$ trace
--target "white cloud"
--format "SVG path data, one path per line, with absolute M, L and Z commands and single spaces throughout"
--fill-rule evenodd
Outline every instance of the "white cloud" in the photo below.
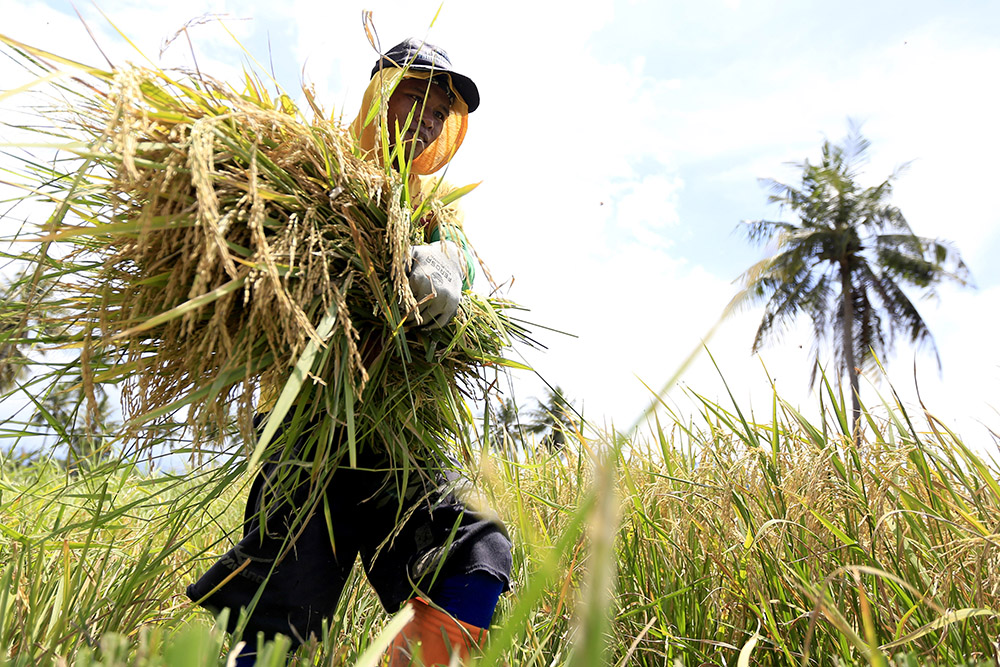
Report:
M 616 209 L 616 227 L 620 233 L 631 233 L 640 241 L 651 246 L 658 246 L 665 250 L 670 246 L 669 239 L 664 237 L 664 231 L 670 227 L 676 227 L 679 222 L 679 217 L 676 209 L 682 184 L 680 177 L 654 174 L 647 176 L 643 176 L 623 188 L 624 192 L 618 195 Z

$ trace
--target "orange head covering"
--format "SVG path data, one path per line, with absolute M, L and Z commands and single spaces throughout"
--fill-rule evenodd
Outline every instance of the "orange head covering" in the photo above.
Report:
M 364 94 L 360 112 L 350 127 L 362 150 L 370 153 L 372 158 L 382 164 L 386 153 L 382 149 L 381 136 L 388 137 L 387 118 L 387 103 L 396 87 L 403 78 L 427 79 L 434 75 L 436 84 L 446 77 L 454 99 L 451 105 L 451 112 L 445 122 L 441 134 L 413 160 L 410 170 L 411 174 L 427 175 L 436 172 L 451 160 L 463 141 L 468 127 L 468 106 L 451 82 L 450 76 L 443 72 L 434 73 L 426 71 L 393 67 L 384 67 L 375 72 Z

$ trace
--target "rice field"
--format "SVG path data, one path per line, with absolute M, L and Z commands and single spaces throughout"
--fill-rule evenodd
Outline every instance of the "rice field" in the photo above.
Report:
M 818 424 L 805 421 L 776 398 L 773 423 L 748 423 L 736 408 L 703 402 L 700 417 L 686 421 L 665 418 L 640 436 L 573 437 L 560 455 L 530 448 L 508 458 L 489 444 L 488 430 L 477 431 L 476 483 L 505 520 L 515 544 L 515 589 L 503 598 L 480 665 L 997 665 L 1000 493 L 996 463 L 985 461 L 933 418 L 894 411 L 884 423 L 872 424 L 857 445 L 845 436 L 843 405 Z M 222 665 L 233 648 L 208 614 L 187 601 L 182 589 L 232 540 L 241 520 L 247 476 L 218 457 L 177 473 L 153 472 L 124 457 L 69 469 L 53 460 L 20 461 L 6 454 L 0 500 L 3 565 L 0 571 L 0 648 L 4 665 Z M 291 665 L 373 665 L 388 617 L 357 568 L 324 638 L 299 648 Z M 262 664 L 284 665 L 285 645 L 270 645 Z

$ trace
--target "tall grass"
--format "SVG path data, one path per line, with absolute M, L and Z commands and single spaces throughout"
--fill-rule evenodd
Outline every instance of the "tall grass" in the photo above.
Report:
M 503 600 L 481 664 L 540 665 L 672 665 L 997 664 L 1000 495 L 997 468 L 931 417 L 921 418 L 922 429 L 900 408 L 868 429 L 869 436 L 855 445 L 845 433 L 843 404 L 812 424 L 775 398 L 771 423 L 751 423 L 738 410 L 703 400 L 697 419 L 667 418 L 633 439 L 576 437 L 562 453 L 526 452 L 513 460 L 482 449 L 475 475 L 478 486 L 506 521 L 515 541 L 515 590 Z M 7 460 L 0 489 L 3 566 L 0 570 L 0 643 L 5 664 L 222 664 L 231 647 L 206 613 L 192 606 L 181 593 L 208 555 L 220 551 L 216 536 L 239 526 L 245 479 L 215 460 L 181 474 L 149 473 L 119 460 L 70 473 L 49 461 L 20 466 Z M 299 649 L 296 664 L 358 665 L 388 619 L 357 570 L 324 637 Z M 286 646 L 268 647 L 277 665 Z
M 481 365 L 506 363 L 500 350 L 526 332 L 503 313 L 510 305 L 471 298 L 462 317 L 442 334 L 407 336 L 392 271 L 406 244 L 382 248 L 389 218 L 399 218 L 407 241 L 421 212 L 406 209 L 405 180 L 391 173 L 369 174 L 379 187 L 359 187 L 343 205 L 340 236 L 324 237 L 320 258 L 343 258 L 342 292 L 367 284 L 365 293 L 349 300 L 337 290 L 317 302 L 315 283 L 290 280 L 311 276 L 325 285 L 331 267 L 306 267 L 297 241 L 282 245 L 277 236 L 306 223 L 296 210 L 301 198 L 331 218 L 344 165 L 364 162 L 325 120 L 300 137 L 311 162 L 277 160 L 305 126 L 284 102 L 263 97 L 251 79 L 245 94 L 191 80 L 181 84 L 161 72 L 106 72 L 80 66 L 6 40 L 47 81 L 64 67 L 93 82 L 99 97 L 89 102 L 73 78 L 60 90 L 79 104 L 83 144 L 56 132 L 59 150 L 76 152 L 72 161 L 24 162 L 45 183 L 29 193 L 55 201 L 50 219 L 31 232 L 39 251 L 4 255 L 32 263 L 0 306 L 0 372 L 8 392 L 0 396 L 4 408 L 18 401 L 42 419 L 12 418 L 0 432 L 0 665 L 221 665 L 241 648 L 218 629 L 225 625 L 188 601 L 182 590 L 238 537 L 252 466 L 227 438 L 234 401 L 250 411 L 266 366 L 274 369 L 278 409 L 250 457 L 258 460 L 284 413 L 301 426 L 318 406 L 349 434 L 330 466 L 354 458 L 355 440 L 424 429 L 428 446 L 461 449 L 483 499 L 504 517 L 515 542 L 514 592 L 503 599 L 481 665 L 670 665 L 997 664 L 999 470 L 930 416 L 915 421 L 897 406 L 883 420 L 869 419 L 867 437 L 852 441 L 844 402 L 829 392 L 833 407 L 811 424 L 775 396 L 769 423 L 756 423 L 739 409 L 699 399 L 696 419 L 669 414 L 636 435 L 577 433 L 558 454 L 541 448 L 508 455 L 493 424 L 475 425 L 461 391 L 482 390 Z M 296 651 L 296 664 L 371 666 L 404 617 L 388 618 L 357 568 L 325 632 Z M 183 205 L 223 195 L 260 224 L 238 238 L 216 234 L 207 241 L 239 268 L 234 278 L 220 259 L 209 285 L 195 262 L 185 271 L 158 263 L 204 211 Z M 130 418 L 144 425 L 142 455 L 93 428 L 96 386 L 102 380 L 133 388 Z M 302 330 L 249 339 L 255 331 L 235 316 L 256 292 L 233 296 L 252 276 L 270 276 L 274 299 L 299 294 L 284 321 L 258 320 L 277 327 L 305 318 Z M 143 465 L 157 452 L 189 453 L 180 406 L 199 421 L 208 446 L 179 473 Z M 63 422 L 46 408 L 45 395 L 58 379 L 76 377 L 77 404 Z M 24 350 L 38 343 L 78 350 L 46 371 Z M 57 434 L 55 447 L 27 460 L 19 455 L 41 424 Z M 208 124 L 223 143 L 197 164 L 185 160 Z M 180 371 L 161 376 L 159 395 L 136 377 L 161 362 Z M 263 645 L 259 665 L 283 665 L 289 642 Z M 349 322 L 370 324 L 372 346 L 353 349 Z M 166 209 L 149 208 L 169 180 L 178 188 Z M 350 359 L 367 364 L 369 394 L 361 394 Z M 237 111 L 260 124 L 228 123 Z M 218 337 L 190 335 L 213 323 Z M 215 189 L 199 191 L 200 172 Z M 111 267 L 120 282 L 99 280 Z M 198 352 L 201 339 L 220 344 Z M 285 183 L 298 168 L 302 181 Z

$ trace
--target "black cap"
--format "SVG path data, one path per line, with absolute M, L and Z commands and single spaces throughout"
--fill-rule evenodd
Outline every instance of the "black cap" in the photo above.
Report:
M 419 71 L 432 71 L 436 73 L 447 73 L 450 77 L 454 88 L 466 103 L 471 114 L 478 106 L 480 101 L 478 89 L 471 79 L 453 70 L 451 63 L 445 51 L 420 39 L 410 38 L 394 46 L 377 61 L 371 73 L 373 77 L 380 68 L 391 67 L 407 68 Z

